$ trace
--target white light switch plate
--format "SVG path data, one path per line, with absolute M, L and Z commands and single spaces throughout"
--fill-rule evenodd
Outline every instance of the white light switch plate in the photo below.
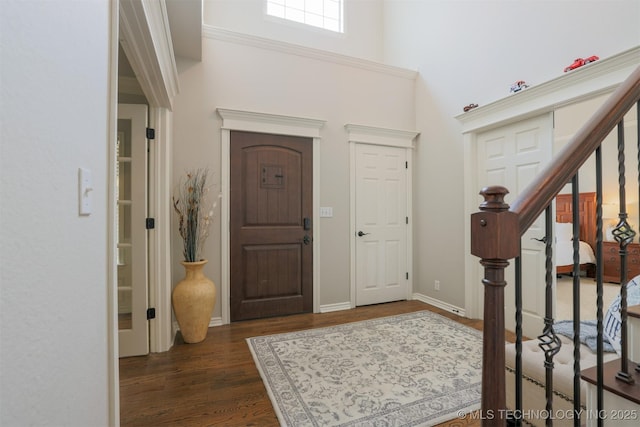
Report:
M 320 217 L 333 217 L 333 208 L 331 207 L 320 207 Z

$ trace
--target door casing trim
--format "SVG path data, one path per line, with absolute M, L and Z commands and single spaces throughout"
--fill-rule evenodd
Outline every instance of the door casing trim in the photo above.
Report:
M 172 347 L 175 334 L 172 328 L 172 314 L 171 297 L 172 287 L 171 262 L 171 204 L 167 201 L 171 200 L 172 180 L 172 171 L 171 164 L 173 124 L 172 112 L 164 107 L 150 107 L 149 125 L 156 130 L 156 139 L 149 144 L 149 207 L 149 216 L 155 218 L 155 230 L 150 230 L 148 251 L 149 267 L 149 307 L 156 308 L 156 318 L 149 321 L 150 353 L 167 351 Z
M 230 228 L 229 224 L 230 212 L 230 135 L 233 130 L 306 137 L 312 138 L 313 150 L 313 216 L 312 220 L 314 225 L 313 254 L 313 309 L 314 313 L 320 312 L 320 293 L 319 250 L 321 237 L 319 216 L 320 170 L 319 164 L 320 154 L 321 128 L 326 124 L 324 120 L 297 117 L 255 112 L 218 108 L 217 112 L 222 119 L 221 134 L 221 239 L 221 274 L 220 295 L 222 324 L 230 324 Z
M 420 134 L 415 131 L 410 131 L 350 124 L 346 124 L 345 128 L 348 133 L 348 141 L 350 145 L 350 234 L 350 304 L 351 308 L 356 308 L 356 231 L 357 227 L 356 220 L 356 144 L 370 144 L 402 148 L 406 149 L 406 158 L 409 165 L 413 165 L 412 158 L 415 140 Z M 412 228 L 413 222 L 412 199 L 412 179 L 413 173 L 411 169 L 407 176 L 407 202 L 406 211 L 410 217 L 407 226 L 407 270 L 409 274 L 409 282 L 407 292 L 407 301 L 413 298 L 413 233 Z

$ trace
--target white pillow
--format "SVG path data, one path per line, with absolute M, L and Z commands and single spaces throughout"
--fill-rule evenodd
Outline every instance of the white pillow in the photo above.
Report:
M 605 315 L 604 320 L 603 333 L 619 355 L 621 352 L 621 345 L 620 341 L 621 337 L 620 331 L 621 325 L 620 307 L 621 303 L 621 298 L 619 294 L 612 302 Z M 626 288 L 627 290 L 627 307 L 640 304 L 640 276 L 636 276 L 632 280 L 628 281 Z
M 556 222 L 555 225 L 556 241 L 560 242 L 565 241 L 572 241 L 573 235 L 573 223 L 560 223 Z

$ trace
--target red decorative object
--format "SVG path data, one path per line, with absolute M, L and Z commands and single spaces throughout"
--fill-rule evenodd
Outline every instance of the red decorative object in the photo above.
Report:
M 595 55 L 594 55 L 587 58 L 579 58 L 575 59 L 573 63 L 569 66 L 565 67 L 564 72 L 567 72 L 576 69 L 585 65 L 591 62 L 593 62 L 599 59 L 599 57 Z
M 474 108 L 478 107 L 478 104 L 472 103 L 463 108 L 463 111 L 466 112 L 467 112 Z
M 510 92 L 514 93 L 522 90 L 529 87 L 523 80 L 520 80 L 511 85 Z

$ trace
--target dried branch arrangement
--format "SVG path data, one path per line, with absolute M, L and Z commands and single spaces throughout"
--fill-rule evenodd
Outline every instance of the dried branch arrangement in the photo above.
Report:
M 182 178 L 178 186 L 177 195 L 173 196 L 173 205 L 178 217 L 179 225 L 179 233 L 183 240 L 183 254 L 185 262 L 194 262 L 203 260 L 202 253 L 204 243 L 209 234 L 209 230 L 212 223 L 217 200 L 212 203 L 207 185 L 207 179 L 210 172 L 205 167 L 188 171 Z

